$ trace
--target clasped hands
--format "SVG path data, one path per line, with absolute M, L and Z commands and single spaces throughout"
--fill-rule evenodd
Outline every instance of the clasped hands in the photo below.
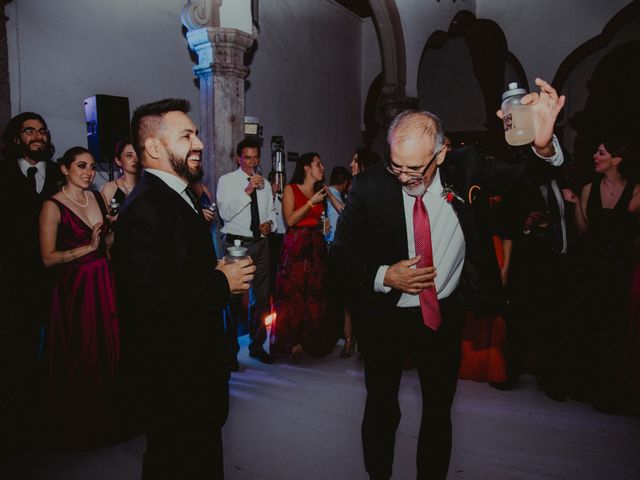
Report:
M 384 285 L 403 292 L 411 294 L 419 294 L 423 289 L 434 287 L 434 280 L 437 275 L 435 266 L 411 268 L 420 261 L 421 255 L 405 260 L 400 261 L 388 267 L 384 279 Z

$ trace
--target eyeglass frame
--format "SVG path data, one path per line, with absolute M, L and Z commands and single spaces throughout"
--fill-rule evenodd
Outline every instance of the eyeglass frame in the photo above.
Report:
M 27 127 L 20 130 L 20 133 L 22 133 L 29 137 L 33 137 L 38 133 L 42 136 L 49 136 L 50 130 L 43 128 L 37 129 L 33 127 Z
M 390 160 L 385 161 L 385 170 L 396 178 L 398 179 L 403 174 L 404 174 L 413 179 L 418 179 L 423 177 L 431 166 L 437 157 L 442 151 L 444 147 L 444 145 L 439 149 L 437 150 L 421 172 L 417 171 L 401 171 L 397 174 L 393 169 L 395 168 L 391 165 L 394 163 Z M 419 167 L 412 167 L 415 168 L 421 168 Z

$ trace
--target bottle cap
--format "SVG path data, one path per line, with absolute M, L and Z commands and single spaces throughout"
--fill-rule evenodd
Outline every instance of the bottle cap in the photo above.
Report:
M 238 258 L 246 257 L 249 250 L 245 247 L 241 246 L 241 240 L 236 239 L 233 246 L 227 248 L 227 253 L 229 257 Z
M 517 82 L 511 82 L 508 84 L 508 88 L 502 95 L 502 100 L 506 100 L 504 99 L 517 95 L 526 95 L 527 91 L 523 88 L 519 87 Z

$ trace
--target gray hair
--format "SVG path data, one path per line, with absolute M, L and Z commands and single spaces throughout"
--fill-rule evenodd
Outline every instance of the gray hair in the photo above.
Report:
M 429 136 L 434 142 L 434 152 L 438 152 L 441 149 L 444 142 L 444 132 L 441 121 L 438 116 L 428 111 L 406 110 L 395 117 L 388 128 L 387 141 L 391 146 L 392 140 L 401 141 L 414 134 L 425 135 Z

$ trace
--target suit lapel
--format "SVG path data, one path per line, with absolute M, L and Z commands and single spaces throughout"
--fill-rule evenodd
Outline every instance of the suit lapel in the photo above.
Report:
M 382 204 L 384 211 L 384 215 L 381 215 L 381 221 L 384 222 L 389 230 L 385 235 L 391 235 L 395 239 L 393 251 L 400 253 L 402 259 L 408 259 L 407 234 L 407 230 L 402 189 L 400 182 L 383 172 L 384 180 L 381 184 L 380 194 L 383 199 Z

